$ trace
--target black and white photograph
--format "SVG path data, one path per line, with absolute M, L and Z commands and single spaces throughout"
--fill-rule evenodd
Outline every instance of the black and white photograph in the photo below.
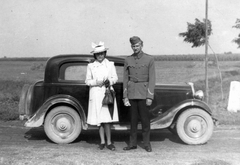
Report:
M 240 0 L 104 0 L 0 0 L 0 7 L 0 165 L 186 165 L 240 165 L 240 5 Z

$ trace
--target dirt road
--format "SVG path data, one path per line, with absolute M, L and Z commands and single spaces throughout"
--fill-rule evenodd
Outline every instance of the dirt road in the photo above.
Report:
M 115 152 L 105 149 L 101 151 L 97 149 L 99 141 L 98 132 L 83 132 L 75 142 L 71 144 L 57 145 L 48 140 L 43 130 L 43 128 L 31 129 L 23 127 L 23 123 L 18 121 L 16 122 L 0 122 L 0 164 L 3 165 L 61 165 L 81 165 L 100 164 L 107 165 L 146 164 L 150 165 L 159 164 L 169 164 L 180 165 L 184 164 L 189 165 L 229 165 L 231 164 L 236 165 L 240 164 L 240 127 L 232 126 L 220 126 L 216 128 L 212 137 L 208 143 L 204 145 L 195 146 L 185 145 L 175 136 L 166 130 L 154 131 L 151 135 L 151 141 L 153 152 L 149 153 L 142 149 L 142 147 L 140 139 L 138 149 L 136 150 L 126 152 L 122 150 L 128 140 L 128 132 L 114 132 L 112 138 L 117 149 Z M 141 140 L 141 134 L 138 135 Z

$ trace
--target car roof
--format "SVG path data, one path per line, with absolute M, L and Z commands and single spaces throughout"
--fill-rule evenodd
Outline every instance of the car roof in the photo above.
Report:
M 45 74 L 44 78 L 45 82 L 53 82 L 57 81 L 57 75 L 59 71 L 59 67 L 64 63 L 73 62 L 80 62 L 78 61 L 89 63 L 93 61 L 94 61 L 94 59 L 93 55 L 87 54 L 63 54 L 61 55 L 57 55 L 52 57 L 47 60 L 45 70 Z M 111 56 L 107 55 L 106 58 L 111 61 L 118 65 L 123 65 L 124 63 L 124 57 L 122 56 Z
M 51 63 L 58 63 L 64 61 L 75 61 L 73 60 L 80 61 L 78 60 L 82 61 L 86 61 L 90 62 L 90 61 L 94 60 L 94 59 L 93 55 L 87 54 L 60 54 L 62 55 L 57 55 L 52 57 L 48 59 L 47 63 L 51 65 L 53 64 Z M 121 63 L 125 62 L 124 61 L 124 56 L 110 56 L 108 55 L 105 57 L 111 61 Z

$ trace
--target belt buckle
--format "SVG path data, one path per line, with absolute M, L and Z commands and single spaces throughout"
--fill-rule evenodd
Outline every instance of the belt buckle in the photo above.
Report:
M 132 81 L 135 83 L 139 82 L 138 81 L 138 79 L 136 78 Z

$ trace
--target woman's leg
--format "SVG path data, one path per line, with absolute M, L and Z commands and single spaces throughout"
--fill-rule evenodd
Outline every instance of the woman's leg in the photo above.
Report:
M 105 123 L 104 126 L 107 139 L 107 146 L 106 146 L 109 150 L 114 151 L 115 151 L 115 146 L 112 144 L 111 139 L 111 124 L 107 123 Z
M 99 128 L 99 132 L 101 143 L 101 144 L 105 144 L 105 138 L 104 131 L 105 133 L 104 128 L 103 124 L 102 123 Z
M 110 145 L 111 143 L 111 124 L 107 123 L 104 124 L 104 125 L 106 137 L 107 137 L 107 145 Z

